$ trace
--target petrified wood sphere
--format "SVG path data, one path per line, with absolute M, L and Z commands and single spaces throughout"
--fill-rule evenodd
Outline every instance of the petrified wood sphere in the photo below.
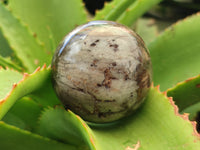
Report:
M 101 123 L 114 121 L 130 114 L 140 106 L 148 92 L 151 82 L 151 62 L 149 54 L 142 39 L 134 32 L 130 29 L 117 23 L 109 21 L 93 21 L 78 27 L 66 36 L 57 49 L 52 62 L 53 85 L 58 96 L 66 108 L 71 110 L 75 113 L 79 115 L 84 119 L 91 122 Z

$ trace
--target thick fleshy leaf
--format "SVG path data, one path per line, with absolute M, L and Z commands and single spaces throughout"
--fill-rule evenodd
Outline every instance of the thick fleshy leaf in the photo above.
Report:
M 140 18 L 140 20 L 139 18 L 135 24 L 135 32 L 141 36 L 147 46 L 150 42 L 151 42 L 157 37 L 159 32 L 158 29 L 157 25 L 154 23 L 156 22 L 155 19 L 151 18 L 150 19 L 148 18 Z
M 22 68 L 11 61 L 10 57 L 7 58 L 3 57 L 0 55 L 0 66 L 5 67 L 3 68 L 9 67 L 7 68 L 12 68 L 21 72 L 23 69 Z
M 128 26 L 130 26 L 141 16 L 145 13 L 151 8 L 155 5 L 161 2 L 163 0 L 137 0 L 129 6 L 126 10 L 127 11 L 124 11 L 116 21 L 120 23 L 124 24 Z
M 14 68 L 15 70 L 22 71 L 22 67 L 21 69 L 22 66 L 20 61 L 16 56 L 10 47 L 8 42 L 4 36 L 3 35 L 1 31 L 1 28 L 0 31 L 0 66 L 4 67 L 5 69 L 5 67 Z
M 2 31 L 5 37 L 12 48 L 13 51 L 15 51 L 16 56 L 20 59 L 23 64 L 30 72 L 34 71 L 37 67 L 37 66 L 41 66 L 45 63 L 50 64 L 51 59 L 51 55 L 48 54 L 47 50 L 44 49 L 44 46 L 40 45 L 34 34 L 31 34 L 31 33 L 26 26 L 22 24 L 22 22 L 13 16 L 11 12 L 7 9 L 6 9 L 4 5 L 0 2 L 0 29 L 2 29 Z
M 45 65 L 41 70 L 40 67 L 33 73 L 29 75 L 30 74 L 25 73 L 24 76 L 21 74 L 17 72 L 10 70 L 0 70 L 0 80 L 2 80 L 0 83 L 0 89 L 1 87 L 0 94 L 0 119 L 3 117 L 14 104 L 17 100 L 26 95 L 29 94 L 38 89 L 43 85 L 48 78 L 50 74 L 50 68 L 47 68 L 47 70 Z
M 200 140 L 198 135 L 195 130 L 193 125 L 188 119 L 186 115 L 179 115 L 177 111 L 177 107 L 173 103 L 172 99 L 167 98 L 164 94 L 160 93 L 156 88 L 152 88 L 143 106 L 136 113 L 129 117 L 124 119 L 113 125 L 100 127 L 92 127 L 96 139 L 101 146 L 107 150 L 116 150 L 129 149 L 150 150 L 150 149 L 157 150 L 166 150 L 170 149 L 183 150 L 183 149 L 190 150 L 196 150 L 200 145 Z
M 12 90 L 13 86 L 13 84 L 19 82 L 23 77 L 24 76 L 20 73 L 16 71 L 8 69 L 4 70 L 5 69 L 0 69 L 0 99 L 1 101 L 4 98 L 5 98 L 8 93 Z M 0 103 L 2 102 L 0 101 Z
M 97 11 L 97 13 L 94 19 L 97 20 L 109 20 L 116 21 L 125 25 L 130 26 L 141 16 L 148 10 L 153 6 L 157 4 L 163 0 L 160 0 L 121 0 L 115 0 L 110 3 L 106 3 L 105 7 L 100 11 Z
M 190 113 L 190 119 L 192 119 L 193 121 L 197 114 L 197 112 L 200 112 L 200 76 L 196 76 L 198 77 L 191 78 L 183 82 L 178 83 L 176 86 L 168 90 L 167 93 L 168 96 L 172 96 L 176 104 L 179 108 L 179 111 L 183 113 Z
M 27 97 L 25 97 L 21 99 L 17 101 L 16 101 L 15 105 L 9 110 L 3 118 L 2 121 L 3 121 L 8 124 L 13 125 L 19 128 L 27 130 L 32 131 L 34 132 L 38 125 L 38 119 L 43 108 L 43 107 L 38 104 L 31 99 Z
M 5 56 L 3 57 L 10 56 L 12 53 L 12 51 L 7 41 L 4 37 L 0 29 L 0 55 Z
M 51 106 L 52 107 L 58 106 L 62 105 L 55 92 L 53 88 L 51 76 L 51 72 L 49 72 L 49 76 L 48 74 L 47 78 L 41 87 L 32 92 L 30 96 L 32 98 L 36 101 L 41 105 L 45 107 Z
M 161 85 L 161 90 L 163 91 L 169 88 L 175 86 L 179 82 L 186 80 L 188 78 L 195 76 L 199 74 L 199 70 L 200 62 L 199 60 L 200 56 L 200 42 L 199 38 L 200 32 L 200 14 L 196 14 L 177 23 L 169 28 L 154 41 L 148 45 L 152 61 L 153 71 L 154 77 L 153 75 L 153 80 L 156 85 Z
M 22 21 L 29 25 L 31 29 L 39 39 L 41 41 L 45 43 L 46 48 L 50 51 L 55 50 L 55 48 L 65 35 L 70 31 L 75 28 L 75 26 L 85 23 L 87 20 L 86 16 L 86 12 L 84 11 L 84 7 L 81 0 L 47 0 L 49 1 L 43 0 L 34 0 L 30 1 L 24 0 L 9 0 L 9 6 L 12 10 L 12 11 L 15 15 L 19 16 Z
M 13 150 L 11 149 L 20 150 L 46 150 L 44 149 L 51 150 L 76 150 L 76 148 L 74 146 L 65 144 L 45 138 L 35 134 L 33 134 L 30 132 L 25 131 L 20 129 L 13 126 L 8 125 L 1 121 L 0 122 L 0 140 L 1 150 Z
M 165 150 L 169 149 L 184 150 L 182 149 L 196 150 L 196 148 L 200 146 L 200 138 L 198 134 L 195 129 L 195 123 L 191 123 L 188 119 L 188 115 L 182 115 L 178 114 L 178 108 L 174 104 L 171 98 L 167 98 L 164 94 L 159 92 L 159 90 L 155 88 L 151 88 L 150 92 L 144 104 L 136 113 L 131 116 L 119 121 L 114 123 L 101 125 L 95 124 L 89 124 L 93 132 L 93 134 L 85 123 L 77 116 L 72 113 L 58 108 L 54 109 L 51 108 L 45 111 L 42 116 L 40 122 L 40 128 L 41 134 L 50 138 L 58 140 L 75 144 L 74 142 L 78 141 L 77 144 L 81 144 L 81 139 L 88 141 L 84 143 L 89 144 L 91 149 L 100 150 L 104 149 L 109 150 L 117 150 L 128 149 L 132 148 L 144 150 L 155 149 L 155 150 L 160 149 Z
M 40 119 L 39 133 L 43 136 L 49 137 L 49 138 L 64 142 L 65 143 L 69 143 L 75 145 L 76 145 L 81 149 L 88 149 L 88 145 L 90 149 L 91 150 L 96 150 L 97 145 L 98 147 L 97 141 L 95 141 L 94 136 L 91 131 L 90 129 L 84 121 L 78 116 L 69 111 L 64 111 L 66 110 L 56 107 L 58 108 L 53 109 L 53 108 L 46 109 L 43 113 Z
M 96 14 L 94 18 L 94 20 L 116 20 L 128 7 L 129 6 L 137 0 L 113 0 L 112 2 L 106 3 L 105 4 L 104 8 L 101 10 L 96 12 Z

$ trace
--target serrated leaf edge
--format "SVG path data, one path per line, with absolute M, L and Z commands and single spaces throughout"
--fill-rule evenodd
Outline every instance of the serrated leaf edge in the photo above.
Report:
M 61 109 L 62 109 L 69 113 L 73 116 L 75 116 L 75 117 L 81 124 L 84 129 L 88 134 L 86 134 L 90 136 L 89 137 L 90 143 L 85 143 L 90 145 L 87 145 L 93 148 L 91 149 L 95 150 L 97 145 L 98 145 L 95 139 L 94 135 L 92 131 L 84 121 L 81 117 L 75 114 L 70 110 L 68 109 L 66 110 L 62 107 L 60 107 L 59 106 L 54 108 L 49 106 L 47 107 L 45 107 L 41 112 L 39 118 L 38 116 L 38 120 L 37 124 L 39 125 L 42 118 L 47 111 L 51 111 L 57 108 L 59 107 L 60 108 Z
M 198 78 L 200 78 L 200 73 L 199 75 L 192 77 L 189 78 L 184 81 L 179 82 L 174 86 L 166 90 L 166 94 L 167 93 L 170 91 L 174 90 L 180 86 L 184 85 L 186 83 Z M 198 86 L 197 84 L 196 86 Z
M 24 72 L 23 77 L 18 83 L 14 83 L 12 86 L 12 87 L 11 91 L 5 96 L 6 97 L 0 100 L 0 105 L 6 101 L 10 96 L 12 93 L 20 83 L 24 82 L 28 77 L 33 75 L 40 71 L 42 71 L 47 68 L 48 69 L 51 67 L 49 66 L 50 67 L 46 67 L 46 65 L 45 63 L 41 69 L 40 65 L 32 74 L 25 73 Z M 6 68 L 6 70 L 14 70 L 12 69 Z
M 17 15 L 12 13 L 12 9 L 10 7 L 3 5 L 1 6 L 3 7 L 9 11 L 13 16 L 13 18 L 15 18 L 27 32 L 29 35 L 34 37 L 36 44 L 42 48 L 43 51 L 44 49 L 44 54 L 45 52 L 48 56 L 49 54 L 50 56 L 51 52 L 49 52 L 46 48 L 44 43 L 39 40 L 35 32 L 32 31 L 28 25 L 29 24 L 24 23 L 20 18 L 19 16 L 15 16 Z M 23 65 L 23 67 L 27 72 L 28 68 L 27 67 L 22 60 L 18 54 L 16 53 L 17 51 L 10 41 L 8 37 L 5 35 L 3 30 L 1 30 L 1 26 L 0 29 L 2 32 L 2 34 L 5 39 L 9 44 L 10 48 L 12 49 L 15 54 L 16 59 L 20 61 L 19 62 Z M 4 2 L 0 2 L 1 5 Z
M 88 134 L 89 132 L 88 136 L 89 134 L 90 143 L 93 145 L 90 145 L 94 148 L 95 148 L 96 142 L 94 141 L 96 141 L 93 134 L 91 134 L 92 131 L 88 129 L 90 129 L 87 125 L 82 119 L 81 117 L 75 114 L 76 118 L 80 121 L 82 125 L 87 132 Z M 71 114 L 74 115 L 72 111 L 68 109 L 67 111 Z
M 4 126 L 8 126 L 13 129 L 22 133 L 27 134 L 25 135 L 30 135 L 37 138 L 47 141 L 59 144 L 62 144 L 60 142 L 53 140 L 49 138 L 45 137 L 42 136 L 31 132 L 27 130 L 24 130 L 12 125 L 9 125 L 2 121 L 0 121 L 0 124 L 3 124 Z
M 181 114 L 179 113 L 179 109 L 178 107 L 173 100 L 173 97 L 169 97 L 168 98 L 167 93 L 166 91 L 162 92 L 160 90 L 160 85 L 158 85 L 154 88 L 156 88 L 158 92 L 165 96 L 165 98 L 167 98 L 169 102 L 174 109 L 174 114 L 177 116 L 190 123 L 193 129 L 193 133 L 192 134 L 200 140 L 200 134 L 197 132 L 196 127 L 197 124 L 196 121 L 190 121 L 189 118 L 189 114 L 187 113 Z M 194 142 L 196 142 L 195 140 Z

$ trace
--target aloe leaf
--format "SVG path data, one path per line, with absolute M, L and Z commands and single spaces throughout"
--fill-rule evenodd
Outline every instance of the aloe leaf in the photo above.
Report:
M 108 20 L 115 20 L 126 10 L 128 6 L 135 2 L 137 0 L 113 0 L 113 1 L 109 3 L 105 3 L 105 9 L 104 7 L 101 11 L 97 11 L 95 16 L 94 19 L 95 20 L 103 20 L 101 19 Z
M 153 71 L 154 75 L 153 80 L 155 85 L 161 84 L 161 90 L 163 91 L 169 88 L 175 86 L 179 82 L 186 80 L 188 78 L 198 75 L 199 71 L 200 61 L 199 62 L 200 55 L 199 51 L 200 47 L 199 37 L 200 31 L 200 15 L 196 14 L 181 21 L 175 24 L 169 28 L 154 41 L 148 45 L 152 61 Z
M 135 149 L 139 149 L 143 150 L 156 149 L 161 149 L 165 150 L 170 149 L 182 150 L 185 149 L 196 150 L 196 148 L 200 146 L 199 136 L 195 129 L 195 125 L 188 120 L 187 115 L 182 115 L 178 114 L 178 108 L 174 104 L 173 100 L 162 93 L 156 88 L 151 88 L 151 89 L 145 103 L 135 114 L 117 122 L 110 124 L 101 125 L 93 124 L 89 123 L 90 128 L 86 125 L 82 119 L 70 112 L 57 108 L 56 109 L 50 108 L 45 111 L 42 116 L 40 120 L 40 130 L 41 135 L 57 140 L 62 141 L 66 143 L 76 144 L 76 142 L 81 145 L 81 139 L 88 141 L 84 143 L 90 144 L 94 144 L 89 148 L 97 150 L 105 149 L 108 150 Z M 91 132 L 90 127 L 93 130 Z
M 167 27 L 171 26 L 174 22 L 170 20 L 169 21 L 163 20 L 159 20 L 154 18 L 144 17 L 140 17 L 135 23 L 133 27 L 133 29 L 134 29 L 136 33 L 140 35 L 144 41 L 146 45 L 148 45 L 158 37 L 160 33 L 162 33 Z
M 50 51 L 54 51 L 56 49 L 55 48 L 64 36 L 78 25 L 85 23 L 87 21 L 86 14 L 84 7 L 81 0 L 58 0 L 60 1 L 51 0 L 47 1 L 43 0 L 34 0 L 30 1 L 24 0 L 9 0 L 9 6 L 12 10 L 13 13 L 17 16 L 19 16 L 22 21 L 29 25 L 31 29 L 39 39 L 41 42 L 45 43 L 45 47 Z
M 0 55 L 4 56 L 5 57 L 10 56 L 12 53 L 12 51 L 7 41 L 4 37 L 0 29 Z
M 44 149 L 53 150 L 67 150 L 67 149 L 71 150 L 75 150 L 77 149 L 73 146 L 57 142 L 50 139 L 46 138 L 40 136 L 27 131 L 22 130 L 13 126 L 5 124 L 4 122 L 0 121 L 0 141 L 1 149 L 4 150 L 12 150 L 13 148 L 16 150 L 46 150 Z
M 4 58 L 6 57 L 2 57 L 0 54 L 0 66 L 4 67 L 5 69 L 7 67 L 12 68 L 21 72 L 22 72 L 23 69 L 22 68 L 11 61 L 10 57 Z
M 163 0 L 137 0 L 127 8 L 126 11 L 123 12 L 116 21 L 120 23 L 124 24 L 128 26 L 130 26 L 141 16 L 145 13 L 151 8 L 155 5 L 161 2 Z
M 18 19 L 13 16 L 11 12 L 7 9 L 5 7 L 1 2 L 0 5 L 0 29 L 2 29 L 2 31 L 8 42 L 17 56 L 22 62 L 25 67 L 31 72 L 35 70 L 37 66 L 41 66 L 45 63 L 50 64 L 51 58 L 51 57 L 41 44 L 40 45 L 38 41 L 34 35 L 35 34 L 31 34 L 31 33 L 26 26 L 21 23 Z
M 154 19 L 150 18 L 151 19 L 147 18 L 140 18 L 140 20 L 139 18 L 135 24 L 135 32 L 141 36 L 145 43 L 147 45 L 157 37 L 159 33 L 158 28 L 158 27 L 155 23 L 156 21 Z
M 199 135 L 195 130 L 193 124 L 188 119 L 186 115 L 180 115 L 177 111 L 177 107 L 173 103 L 172 99 L 167 98 L 164 94 L 159 92 L 157 88 L 151 88 L 150 92 L 144 104 L 136 113 L 129 117 L 124 119 L 113 125 L 100 127 L 92 127 L 92 130 L 99 144 L 106 149 L 109 150 L 116 149 L 114 150 L 129 149 L 133 149 L 146 150 L 153 149 L 157 150 L 160 149 L 164 150 L 171 149 L 181 150 L 185 149 L 190 150 L 196 150 L 200 145 Z
M 92 19 L 97 20 L 104 20 L 105 16 L 109 13 L 110 13 L 111 10 L 116 7 L 116 5 L 121 1 L 125 1 L 123 0 L 113 0 L 110 2 L 105 2 L 104 5 L 103 9 L 99 10 L 96 10 L 96 13 L 94 18 Z
M 66 111 L 62 109 L 57 107 L 56 109 L 50 108 L 45 110 L 42 114 L 41 119 L 40 117 L 39 133 L 43 136 L 60 141 L 62 141 L 65 143 L 69 143 L 75 145 L 76 145 L 81 149 L 88 149 L 87 144 L 89 146 L 90 150 L 96 150 L 96 148 L 97 144 L 92 133 L 90 129 L 87 125 L 82 119 L 71 112 L 70 111 Z
M 25 97 L 21 99 L 17 101 L 16 101 L 15 105 L 9 110 L 3 118 L 2 121 L 3 121 L 8 124 L 13 125 L 19 128 L 26 130 L 33 131 L 33 133 L 36 129 L 38 125 L 38 119 L 43 108 L 43 107 L 38 104 L 31 99 L 27 97 Z
M 29 94 L 39 88 L 43 85 L 50 74 L 50 68 L 47 68 L 47 70 L 45 65 L 41 70 L 40 67 L 33 73 L 29 75 L 30 74 L 25 73 L 24 76 L 21 74 L 17 72 L 10 70 L 5 70 L 1 69 L 0 72 L 0 81 L 1 79 L 0 86 L 0 119 L 3 117 L 14 104 L 17 100 L 26 95 Z
M 94 20 L 111 20 L 116 21 L 125 25 L 130 26 L 141 16 L 148 10 L 153 6 L 157 4 L 163 0 L 150 0 L 152 1 L 146 0 L 115 0 L 109 3 L 106 3 L 105 7 L 100 11 L 97 11 L 96 16 L 95 14 Z
M 190 113 L 190 119 L 192 119 L 193 120 L 197 113 L 198 112 L 200 111 L 200 77 L 198 74 L 198 76 L 191 78 L 183 82 L 178 83 L 176 86 L 167 90 L 167 94 L 168 96 L 172 96 L 175 102 L 178 106 L 181 113 Z
M 22 79 L 23 75 L 20 73 L 16 71 L 9 69 L 3 70 L 5 69 L 0 69 L 0 90 L 1 88 L 0 93 L 0 99 L 2 99 L 11 91 L 13 87 L 12 88 L 13 83 L 17 83 L 18 82 Z M 2 102 L 1 100 L 0 102 Z
M 46 79 L 45 80 L 45 81 L 42 86 L 31 93 L 30 96 L 32 98 L 36 101 L 41 105 L 45 107 L 51 106 L 52 107 L 58 106 L 62 105 L 55 92 L 53 88 L 51 74 L 51 72 L 49 71 Z

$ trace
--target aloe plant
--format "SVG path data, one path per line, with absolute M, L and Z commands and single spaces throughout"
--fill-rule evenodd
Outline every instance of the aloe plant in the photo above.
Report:
M 200 136 L 196 129 L 196 124 L 195 120 L 200 109 L 200 76 L 199 78 L 200 55 L 199 51 L 200 47 L 199 37 L 200 31 L 200 17 L 199 13 L 190 16 L 170 26 L 166 30 L 164 25 L 161 30 L 159 24 L 152 23 L 152 19 L 145 19 L 141 16 L 154 6 L 159 4 L 162 0 L 115 0 L 106 4 L 102 10 L 97 11 L 95 17 L 90 17 L 81 0 L 62 0 L 58 1 L 50 0 L 48 2 L 43 0 L 9 0 L 7 4 L 0 2 L 0 93 L 0 148 L 3 150 L 9 150 L 13 149 L 20 150 L 41 150 L 45 149 L 52 150 L 75 150 L 79 149 L 84 150 L 144 150 L 156 149 L 195 150 L 200 149 Z M 134 28 L 144 39 L 150 51 L 153 69 L 153 83 L 145 102 L 141 108 L 133 115 L 115 123 L 98 125 L 85 122 L 83 119 L 69 110 L 65 110 L 56 95 L 52 87 L 51 78 L 51 67 L 50 65 L 53 54 L 57 46 L 64 36 L 78 25 L 85 23 L 89 20 L 112 20 Z

